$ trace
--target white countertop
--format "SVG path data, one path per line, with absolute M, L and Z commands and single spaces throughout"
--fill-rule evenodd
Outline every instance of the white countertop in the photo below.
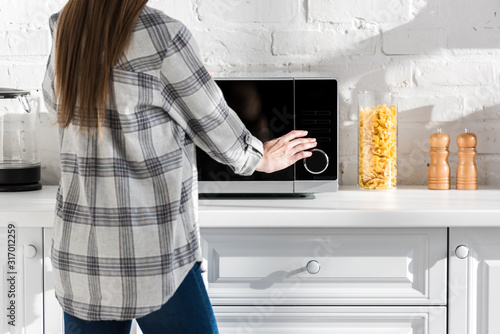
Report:
M 424 187 L 401 187 L 393 191 L 363 191 L 353 187 L 342 187 L 338 193 L 317 194 L 309 198 L 279 199 L 275 198 L 257 199 L 200 199 L 200 227 L 207 227 L 388 227 L 423 227 L 500 226 L 500 189 L 484 188 L 474 191 L 449 190 L 445 191 L 431 191 Z M 45 186 L 40 191 L 9 193 L 0 193 L 0 226 L 13 222 L 19 227 L 52 227 L 57 186 Z

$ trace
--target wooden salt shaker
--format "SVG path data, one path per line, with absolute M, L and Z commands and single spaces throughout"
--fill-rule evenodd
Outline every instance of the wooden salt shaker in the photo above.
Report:
M 450 138 L 447 134 L 441 133 L 441 129 L 437 129 L 438 132 L 431 135 L 429 140 L 431 161 L 428 170 L 428 189 L 437 190 L 446 190 L 450 189 L 450 168 L 448 162 Z
M 457 170 L 457 184 L 456 186 L 458 190 L 476 190 L 478 187 L 477 168 L 475 160 L 477 153 L 476 149 L 477 139 L 476 134 L 470 133 L 469 129 L 465 129 L 465 133 L 461 134 L 457 138 L 458 152 L 459 162 Z

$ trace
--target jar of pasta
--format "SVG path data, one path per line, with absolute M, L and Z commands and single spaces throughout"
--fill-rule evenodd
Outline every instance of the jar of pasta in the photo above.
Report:
M 362 189 L 378 190 L 395 189 L 397 185 L 397 93 L 389 92 L 374 92 L 364 91 L 358 93 L 359 122 L 358 179 L 358 186 Z

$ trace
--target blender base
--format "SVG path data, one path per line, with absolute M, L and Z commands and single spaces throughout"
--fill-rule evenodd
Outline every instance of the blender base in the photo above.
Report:
M 17 192 L 26 191 L 39 190 L 43 187 L 40 182 L 41 178 L 41 167 L 39 164 L 29 165 L 0 164 L 0 192 Z
M 39 183 L 27 184 L 0 184 L 0 192 L 12 192 L 31 191 L 38 190 L 42 189 L 42 184 L 38 182 Z

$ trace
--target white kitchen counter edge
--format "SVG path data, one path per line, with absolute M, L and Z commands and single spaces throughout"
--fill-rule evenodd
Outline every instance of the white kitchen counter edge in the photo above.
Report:
M 422 187 L 402 187 L 393 191 L 362 191 L 354 187 L 343 187 L 336 193 L 316 194 L 313 198 L 297 199 L 208 199 L 200 200 L 200 227 L 205 228 L 237 227 L 284 228 L 371 227 L 375 228 L 434 227 L 500 227 L 500 189 L 484 188 L 474 191 L 432 191 Z M 52 227 L 57 186 L 44 186 L 41 191 L 14 193 L 0 193 L 0 226 L 13 222 L 18 227 Z

